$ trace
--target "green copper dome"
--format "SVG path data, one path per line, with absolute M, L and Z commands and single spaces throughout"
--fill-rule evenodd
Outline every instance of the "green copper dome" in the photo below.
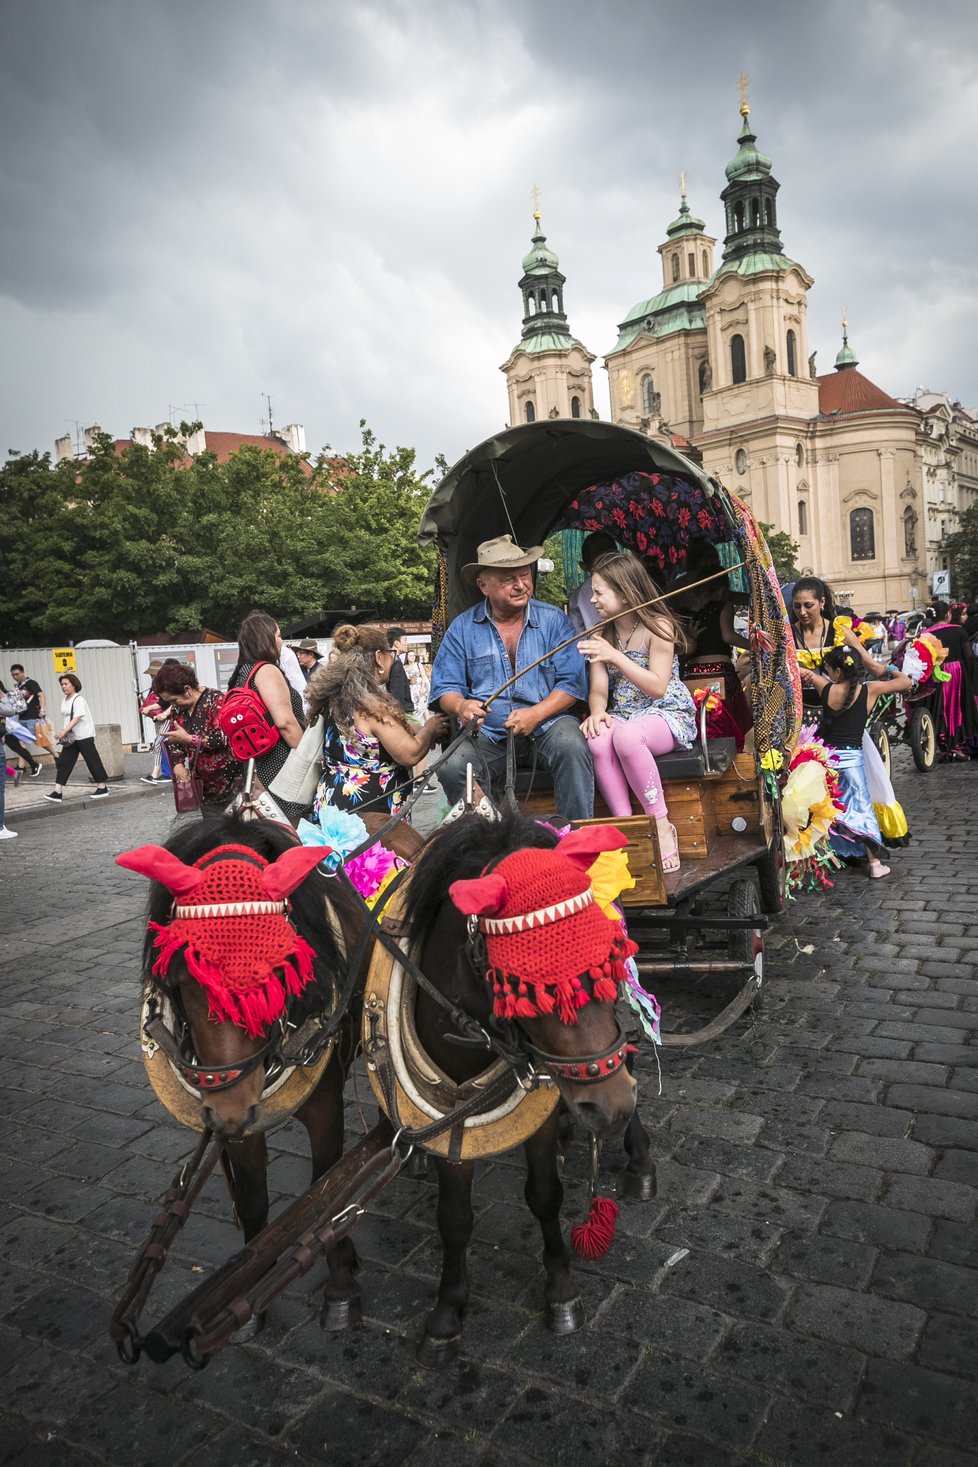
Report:
M 532 240 L 532 246 L 530 251 L 524 258 L 522 262 L 524 273 L 528 275 L 539 275 L 548 274 L 558 269 L 559 263 L 557 255 L 546 246 L 546 237 L 543 233 L 539 217 L 536 222 L 536 227 Z
M 691 234 L 701 234 L 705 229 L 705 222 L 691 215 L 690 209 L 685 194 L 682 194 L 679 215 L 667 228 L 667 236 L 671 239 Z
M 835 370 L 840 371 L 849 368 L 855 368 L 858 364 L 858 358 L 848 343 L 847 322 L 843 324 L 843 345 L 835 359 Z
M 749 115 L 745 114 L 743 124 L 738 138 L 739 146 L 737 154 L 726 166 L 725 172 L 728 181 L 755 181 L 766 178 L 771 173 L 772 161 L 755 148 L 756 138 L 750 129 Z

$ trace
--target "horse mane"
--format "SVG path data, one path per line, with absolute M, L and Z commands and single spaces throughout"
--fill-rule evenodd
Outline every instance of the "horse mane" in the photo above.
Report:
M 330 1006 L 335 998 L 342 959 L 326 905 L 332 907 L 337 917 L 359 914 L 358 897 L 346 883 L 339 880 L 325 881 L 316 869 L 290 895 L 291 923 L 314 950 L 313 981 L 299 1001 L 300 1010 Z M 164 847 L 189 866 L 216 847 L 232 844 L 248 847 L 270 863 L 296 843 L 294 836 L 279 825 L 261 820 L 244 820 L 234 815 L 204 822 L 196 822 L 176 831 L 166 842 Z M 170 921 L 174 897 L 162 883 L 152 881 L 147 906 L 147 921 L 166 926 Z M 143 946 L 143 981 L 160 982 L 151 971 L 157 956 L 155 932 L 148 927 Z
M 476 878 L 488 866 L 514 851 L 526 848 L 551 849 L 558 843 L 558 837 L 552 827 L 518 812 L 506 812 L 499 821 L 489 821 L 476 814 L 464 816 L 434 834 L 414 864 L 407 890 L 406 919 L 410 943 L 418 942 L 430 929 L 442 905 L 448 900 L 448 889 L 452 882 Z

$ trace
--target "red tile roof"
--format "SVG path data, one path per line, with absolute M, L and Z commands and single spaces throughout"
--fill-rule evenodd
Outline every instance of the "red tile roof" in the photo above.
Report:
M 819 410 L 821 415 L 839 414 L 844 415 L 867 412 L 890 411 L 907 412 L 906 406 L 885 393 L 855 368 L 850 367 L 817 378 L 819 393 Z

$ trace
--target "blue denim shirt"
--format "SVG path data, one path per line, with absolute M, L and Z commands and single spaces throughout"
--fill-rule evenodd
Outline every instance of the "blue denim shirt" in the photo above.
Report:
M 450 691 L 482 701 L 518 672 L 576 633 L 568 618 L 553 605 L 530 599 L 517 649 L 516 668 L 512 668 L 504 643 L 491 618 L 487 599 L 458 616 L 449 626 L 433 662 L 429 700 L 431 704 Z M 524 674 L 492 704 L 482 729 L 488 737 L 501 741 L 505 736 L 503 725 L 511 710 L 534 706 L 558 689 L 576 700 L 587 700 L 586 663 L 573 643 Z M 541 732 L 549 728 L 555 720 L 553 716 L 538 726 Z

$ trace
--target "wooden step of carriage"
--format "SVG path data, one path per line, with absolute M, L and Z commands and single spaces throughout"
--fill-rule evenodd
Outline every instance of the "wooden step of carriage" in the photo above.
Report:
M 767 817 L 752 753 L 737 754 L 733 739 L 708 740 L 709 770 L 702 749 L 680 750 L 657 758 L 670 818 L 677 830 L 682 863 L 711 862 L 732 843 L 755 846 L 767 835 Z M 613 823 L 629 838 L 629 867 L 638 884 L 625 898 L 627 905 L 665 905 L 687 878 L 663 875 L 655 821 L 644 815 L 614 820 L 600 796 L 596 793 L 592 823 Z M 518 800 L 531 813 L 554 819 L 553 786 L 549 770 L 538 767 L 531 778 L 530 771 L 518 771 L 516 789 Z M 692 867 L 687 876 L 706 875 L 705 868 Z

